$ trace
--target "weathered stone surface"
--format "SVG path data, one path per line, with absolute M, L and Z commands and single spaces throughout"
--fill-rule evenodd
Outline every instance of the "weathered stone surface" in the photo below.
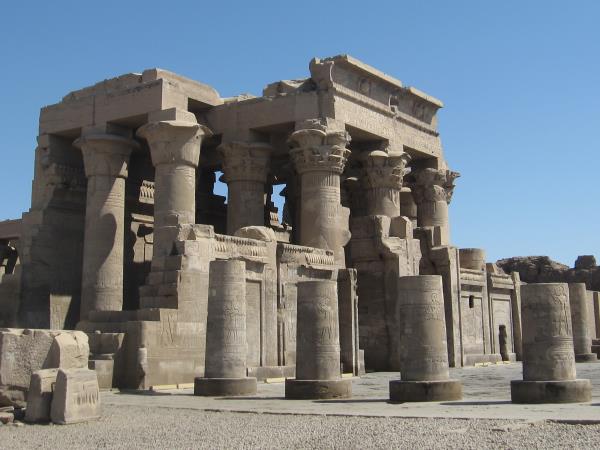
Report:
M 58 372 L 51 404 L 51 419 L 54 424 L 69 424 L 83 422 L 98 419 L 101 415 L 99 388 L 95 371 L 87 369 L 59 369 Z
M 497 264 L 501 267 L 508 273 L 515 271 L 519 273 L 523 282 L 530 283 L 539 283 L 556 282 L 575 283 L 580 282 L 585 283 L 588 290 L 600 290 L 600 267 L 595 265 L 595 259 L 589 255 L 577 262 L 575 268 L 570 268 L 566 265 L 556 262 L 545 256 L 512 257 L 497 261 Z
M 297 306 L 298 310 L 296 376 L 295 380 L 286 380 L 285 391 L 286 399 L 348 397 L 351 393 L 350 380 L 341 380 L 337 282 L 325 280 L 320 281 L 304 281 L 298 283 L 298 289 Z
M 448 360 L 442 279 L 439 275 L 421 275 L 408 277 L 398 277 L 398 300 L 396 314 L 399 318 L 400 347 L 399 352 L 401 379 L 390 381 L 390 399 L 395 402 L 456 400 L 462 398 L 462 384 L 458 381 L 449 379 Z
M 72 368 L 87 367 L 88 361 L 88 339 L 84 332 L 76 331 L 46 330 L 26 329 L 2 329 L 0 333 L 0 404 L 13 404 L 17 406 L 24 406 L 26 401 L 26 394 L 29 387 L 32 373 L 37 370 L 57 367 Z
M 194 395 L 209 396 L 245 395 L 256 393 L 256 378 L 246 378 L 248 342 L 246 328 L 246 265 L 244 261 L 211 261 L 208 310 L 206 367 L 204 377 L 195 379 Z
M 523 380 L 512 380 L 511 385 L 511 400 L 516 403 L 541 403 L 587 401 L 591 398 L 591 385 L 588 380 L 576 380 L 575 357 L 568 285 L 563 283 L 543 283 L 541 284 L 528 284 L 521 287 L 522 303 L 523 344 Z
M 586 287 L 584 283 L 569 283 L 569 296 L 571 315 L 574 349 L 576 362 L 588 362 L 597 360 L 596 355 L 591 352 L 592 338 L 591 340 L 589 329 L 588 307 L 594 305 L 588 305 L 588 297 Z
M 50 348 L 49 357 L 51 367 L 58 367 L 66 369 L 73 368 L 83 368 L 87 367 L 89 356 L 89 350 L 88 337 L 85 333 L 79 332 L 73 332 L 71 333 L 62 333 L 57 335 L 54 339 Z
M 59 369 L 43 369 L 34 372 L 31 377 L 30 385 L 27 397 L 27 405 L 25 417 L 26 421 L 31 423 L 44 422 L 50 421 L 51 405 L 54 387 Z

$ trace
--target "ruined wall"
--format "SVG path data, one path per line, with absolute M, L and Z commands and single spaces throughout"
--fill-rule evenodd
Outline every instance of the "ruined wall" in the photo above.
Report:
M 565 265 L 552 260 L 546 256 L 538 256 L 514 257 L 498 260 L 496 264 L 502 268 L 506 273 L 519 272 L 522 281 L 529 283 L 563 282 L 568 283 L 581 282 L 585 283 L 588 290 L 600 290 L 600 266 L 596 265 L 595 257 L 588 255 L 578 257 L 574 267 L 570 268 Z

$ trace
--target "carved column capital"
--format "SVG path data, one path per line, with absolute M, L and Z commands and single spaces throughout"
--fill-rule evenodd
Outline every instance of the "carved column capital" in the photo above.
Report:
M 226 182 L 237 181 L 252 181 L 266 183 L 267 178 L 270 168 L 270 159 L 272 150 L 272 146 L 266 143 L 257 143 L 234 141 L 221 144 L 218 149 L 223 159 L 223 168 L 224 178 Z
M 288 141 L 291 148 L 290 155 L 295 165 L 297 171 L 301 174 L 313 171 L 326 171 L 341 174 L 343 171 L 351 151 L 346 148 L 350 141 L 350 136 L 346 131 L 340 130 L 332 130 L 317 120 L 304 122 L 305 128 L 300 129 L 292 133 Z
M 363 180 L 364 187 L 368 189 L 383 188 L 387 188 L 400 190 L 402 187 L 403 179 L 406 169 L 406 164 L 410 161 L 410 157 L 407 153 L 397 156 L 391 156 L 385 152 L 380 150 L 376 150 L 369 153 L 363 162 L 363 166 L 365 173 Z
M 85 173 L 87 177 L 100 175 L 123 178 L 127 178 L 129 158 L 133 149 L 139 148 L 139 144 L 135 141 L 121 136 L 108 134 L 93 134 L 80 137 L 72 144 L 76 147 L 81 149 L 83 157 Z
M 191 166 L 195 168 L 198 166 L 201 145 L 203 137 L 212 135 L 211 131 L 206 127 L 195 122 L 183 120 L 166 120 L 162 121 L 149 122 L 137 130 L 137 135 L 147 140 L 150 147 L 151 155 L 154 166 L 165 164 L 179 164 Z
M 457 172 L 455 172 L 445 169 L 441 169 L 425 168 L 414 173 L 415 182 L 411 187 L 414 199 L 416 203 L 443 201 L 450 203 L 455 185 L 454 184 L 455 179 L 461 175 Z

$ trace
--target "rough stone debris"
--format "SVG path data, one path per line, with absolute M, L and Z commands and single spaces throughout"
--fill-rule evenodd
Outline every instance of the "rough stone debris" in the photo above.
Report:
M 483 249 L 459 249 L 453 245 L 448 212 L 459 174 L 449 168 L 441 144 L 437 114 L 443 102 L 348 55 L 312 59 L 307 79 L 269 83 L 258 98 L 244 95 L 223 99 L 214 88 L 161 69 L 125 74 L 70 93 L 40 111 L 31 206 L 21 219 L 0 223 L 0 325 L 32 329 L 76 329 L 90 336 L 89 367 L 95 369 L 100 387 L 141 389 L 230 376 L 247 380 L 298 376 L 295 384 L 301 392 L 328 391 L 350 395 L 350 382 L 339 379 L 341 365 L 345 373 L 402 370 L 401 321 L 395 311 L 405 288 L 398 280 L 414 276 L 440 276 L 446 354 L 443 365 L 455 367 L 523 358 L 520 274 L 512 266 L 487 264 Z M 17 344 L 16 331 L 1 336 L 0 359 L 0 385 L 14 385 L 11 402 L 24 403 L 32 371 L 57 366 L 88 367 L 85 342 L 76 335 L 61 336 L 55 343 L 40 330 L 46 347 L 16 364 L 5 355 L 30 355 L 32 347 Z M 231 334 L 215 340 L 210 301 L 225 296 L 226 287 L 211 268 L 216 261 L 240 265 L 236 288 L 245 300 L 245 319 L 232 319 Z M 581 257 L 573 270 L 586 279 L 568 279 L 594 289 L 598 271 L 592 258 Z M 600 305 L 587 320 L 596 324 L 592 339 L 600 337 Z M 328 352 L 304 338 L 319 332 Z M 227 200 L 214 189 L 220 180 L 227 184 Z M 282 186 L 283 208 L 279 212 L 274 192 Z M 311 295 L 318 294 L 324 310 L 315 310 Z M 224 370 L 224 360 L 235 361 L 235 373 Z M 0 398 L 10 395 L 0 386 Z M 530 282 L 528 265 L 523 280 Z
M 59 369 L 43 369 L 34 372 L 31 376 L 31 380 L 27 396 L 27 405 L 25 415 L 25 421 L 30 423 L 49 422 L 51 417 L 51 404 L 53 395 L 54 387 Z
M 0 405 L 12 405 L 21 407 L 25 406 L 32 373 L 40 369 L 55 368 L 61 367 L 66 369 L 73 368 L 87 367 L 89 351 L 87 334 L 79 331 L 45 330 L 33 329 L 0 329 Z
M 511 380 L 511 398 L 514 403 L 565 403 L 590 401 L 592 396 L 590 379 L 576 379 L 575 357 L 569 296 L 569 286 L 564 283 L 542 283 L 522 285 L 523 354 L 523 380 Z
M 53 423 L 62 425 L 83 422 L 98 419 L 101 413 L 100 398 L 100 394 L 95 370 L 81 369 L 59 369 L 57 375 L 51 402 L 51 419 Z

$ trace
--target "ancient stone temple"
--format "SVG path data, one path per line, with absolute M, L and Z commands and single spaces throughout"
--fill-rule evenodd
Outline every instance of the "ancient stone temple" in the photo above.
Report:
M 188 383 L 205 375 L 205 363 L 216 367 L 213 354 L 207 358 L 210 302 L 220 298 L 213 261 L 240 260 L 245 297 L 245 324 L 227 325 L 234 336 L 219 337 L 221 351 L 245 336 L 244 372 L 236 366 L 235 377 L 260 378 L 294 376 L 298 347 L 298 285 L 317 281 L 337 284 L 337 313 L 339 344 L 333 339 L 331 354 L 339 354 L 340 372 L 358 374 L 365 370 L 400 370 L 399 277 L 422 275 L 441 275 L 448 365 L 453 366 L 514 359 L 521 353 L 520 288 L 518 274 L 508 275 L 494 265 L 486 265 L 484 251 L 453 247 L 448 209 L 459 174 L 446 165 L 436 118 L 442 102 L 347 55 L 310 61 L 308 78 L 268 83 L 261 96 L 222 97 L 212 87 L 157 68 L 123 75 L 67 94 L 59 103 L 41 108 L 31 206 L 18 221 L 0 222 L 0 327 L 78 329 L 90 335 L 90 367 L 102 368 L 102 381 L 119 387 L 142 388 L 163 384 Z M 227 183 L 227 198 L 214 192 L 218 181 Z

